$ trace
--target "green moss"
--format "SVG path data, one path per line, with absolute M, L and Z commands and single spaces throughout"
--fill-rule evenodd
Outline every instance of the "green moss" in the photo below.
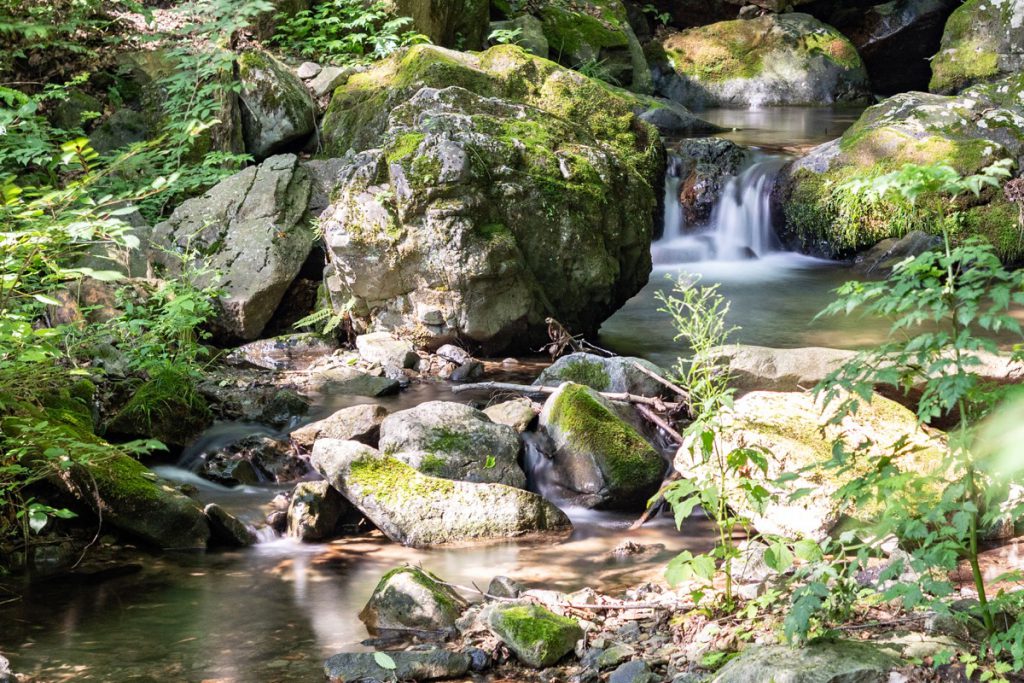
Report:
M 573 360 L 558 372 L 557 379 L 587 386 L 598 391 L 606 391 L 610 383 L 610 377 L 602 364 L 585 360 Z
M 432 451 L 450 452 L 455 451 L 463 451 L 471 447 L 472 443 L 470 437 L 466 434 L 461 432 L 457 432 L 444 427 L 436 427 L 431 429 L 429 440 L 426 445 L 426 449 Z
M 578 384 L 568 384 L 561 389 L 550 413 L 550 421 L 565 433 L 573 448 L 579 451 L 592 454 L 612 489 L 622 498 L 645 497 L 660 483 L 664 468 L 662 458 L 646 440 L 630 425 L 607 409 L 588 387 Z
M 422 459 L 419 466 L 419 470 L 426 474 L 441 477 L 447 468 L 447 461 L 433 453 L 427 453 Z
M 494 610 L 490 618 L 491 626 L 503 641 L 526 663 L 535 667 L 546 667 L 554 664 L 573 649 L 576 641 L 583 635 L 583 631 L 574 619 L 557 615 L 538 605 L 525 605 L 500 606 Z
M 972 83 L 991 79 L 999 74 L 998 55 L 993 41 L 988 35 L 988 25 L 1001 23 L 1000 8 L 981 0 L 967 0 L 952 13 L 946 23 L 941 48 L 931 61 L 932 77 L 928 87 L 931 92 L 948 93 L 957 92 Z M 1014 3 L 1005 3 L 1009 7 Z
M 450 480 L 429 476 L 421 473 L 407 464 L 391 456 L 380 457 L 368 456 L 353 463 L 350 468 L 349 482 L 381 501 L 397 504 L 420 501 L 424 498 L 451 496 L 456 490 L 456 484 Z
M 399 575 L 407 575 L 414 583 L 428 591 L 449 621 L 453 621 L 459 617 L 466 606 L 466 602 L 437 576 L 430 572 L 419 568 L 411 567 L 401 567 L 388 571 L 378 583 L 374 593 L 382 593 L 388 590 L 388 585 L 393 578 Z
M 212 414 L 204 397 L 197 391 L 194 378 L 185 370 L 172 366 L 167 366 L 152 371 L 149 378 L 140 385 L 126 403 L 109 422 L 108 429 L 117 433 L 139 436 L 149 436 L 171 443 L 179 443 L 205 428 L 212 420 Z
M 389 163 L 395 163 L 400 162 L 413 155 L 425 137 L 424 133 L 412 132 L 404 134 L 399 137 L 386 148 L 385 157 Z
M 578 58 L 589 51 L 597 58 L 602 48 L 628 47 L 629 42 L 621 20 L 615 12 L 606 7 L 592 14 L 582 11 L 576 11 L 551 2 L 542 11 L 543 31 L 551 50 L 555 53 Z

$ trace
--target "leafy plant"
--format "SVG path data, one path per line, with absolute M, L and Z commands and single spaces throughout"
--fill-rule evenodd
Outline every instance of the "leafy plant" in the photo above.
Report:
M 574 69 L 580 73 L 591 78 L 597 79 L 613 85 L 621 85 L 621 83 L 612 73 L 607 64 L 607 60 L 593 58 L 576 65 Z
M 662 26 L 667 26 L 673 17 L 670 12 L 661 12 L 652 4 L 648 3 L 642 7 L 642 11 L 653 19 Z
M 495 29 L 489 34 L 487 38 L 490 43 L 497 44 L 518 44 L 523 32 L 522 28 L 515 28 L 513 29 Z

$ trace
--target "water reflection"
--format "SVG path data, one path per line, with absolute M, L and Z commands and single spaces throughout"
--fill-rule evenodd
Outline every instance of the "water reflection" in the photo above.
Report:
M 749 109 L 709 109 L 696 112 L 701 118 L 728 130 L 718 135 L 739 144 L 774 150 L 796 151 L 840 137 L 850 125 L 854 123 L 863 111 L 861 107 L 766 107 Z

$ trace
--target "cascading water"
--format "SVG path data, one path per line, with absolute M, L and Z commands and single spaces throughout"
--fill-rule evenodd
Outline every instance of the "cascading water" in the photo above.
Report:
M 682 182 L 683 163 L 677 156 L 670 157 L 665 183 L 664 236 L 653 245 L 652 255 L 656 265 L 718 260 L 735 260 L 761 257 L 780 248 L 771 220 L 770 194 L 774 180 L 786 159 L 755 152 L 741 174 L 729 178 L 706 226 L 686 226 L 679 195 Z

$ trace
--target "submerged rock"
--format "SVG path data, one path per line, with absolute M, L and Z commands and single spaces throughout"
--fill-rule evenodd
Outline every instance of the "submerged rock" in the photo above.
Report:
M 559 616 L 544 608 L 534 604 L 497 603 L 490 611 L 487 620 L 488 627 L 511 650 L 522 663 L 535 668 L 545 668 L 553 665 L 574 650 L 577 641 L 584 637 L 584 633 L 576 619 Z
M 941 43 L 941 48 L 931 61 L 932 75 L 929 91 L 946 94 L 955 93 L 973 84 L 993 81 L 1008 76 L 1018 75 L 1024 68 L 1024 3 L 1020 0 L 966 0 L 947 20 Z
M 470 482 L 497 483 L 524 488 L 526 483 L 525 475 L 518 465 L 520 442 L 515 430 L 505 425 L 496 424 L 484 413 L 464 404 L 447 401 L 430 401 L 409 409 L 397 412 L 385 418 L 380 427 L 379 447 L 383 451 L 429 475 Z
M 624 356 L 606 357 L 588 353 L 578 352 L 561 357 L 552 365 L 544 369 L 534 384 L 544 386 L 558 386 L 566 381 L 587 386 L 599 392 L 624 393 L 649 397 L 670 395 L 666 386 L 635 366 L 639 365 L 657 376 L 665 376 L 665 371 L 649 361 L 639 358 Z
M 869 101 L 870 93 L 866 71 L 858 54 L 847 38 L 831 27 L 806 14 L 791 13 L 778 15 L 768 14 L 755 19 L 727 21 L 671 34 L 660 43 L 670 66 L 660 68 L 657 86 L 660 93 L 687 106 L 818 105 L 832 103 L 863 103 Z
M 567 382 L 548 398 L 540 417 L 540 424 L 544 427 L 557 449 L 554 459 L 554 467 L 561 485 L 576 496 L 576 502 L 588 507 L 622 509 L 640 509 L 660 486 L 666 466 L 663 458 L 633 427 L 619 416 L 608 401 L 586 386 Z
M 444 635 L 454 633 L 456 621 L 469 604 L 461 595 L 428 572 L 414 567 L 401 567 L 388 572 L 379 581 L 368 602 L 358 616 L 372 636 L 376 635 L 406 631 Z
M 566 535 L 573 527 L 565 514 L 536 494 L 516 488 L 497 484 L 477 484 L 426 476 L 399 460 L 356 442 L 320 438 L 314 445 L 311 460 L 319 472 L 386 535 L 396 542 L 415 547 L 494 540 L 521 536 Z
M 241 54 L 237 60 L 243 134 L 247 152 L 258 160 L 300 144 L 315 130 L 315 108 L 312 98 L 301 80 L 284 65 L 268 53 L 261 50 L 249 50 Z
M 395 665 L 393 669 L 386 669 L 380 666 L 374 656 L 378 653 L 368 652 L 340 653 L 329 658 L 324 665 L 324 674 L 330 683 L 351 683 L 361 681 L 428 681 L 455 678 L 465 675 L 470 667 L 470 655 L 437 648 L 427 650 L 383 651 Z
M 292 442 L 298 446 L 308 450 L 318 438 L 325 438 L 357 441 L 376 448 L 379 439 L 380 425 L 388 414 L 387 410 L 379 404 L 363 404 L 341 409 L 325 419 L 314 422 L 294 430 L 289 435 Z
M 872 644 L 853 641 L 834 641 L 817 643 L 797 648 L 782 646 L 751 646 L 723 667 L 712 679 L 713 683 L 764 683 L 769 680 L 780 682 L 792 682 L 813 681 L 817 683 L 887 683 L 890 670 L 899 665 L 899 661 Z

